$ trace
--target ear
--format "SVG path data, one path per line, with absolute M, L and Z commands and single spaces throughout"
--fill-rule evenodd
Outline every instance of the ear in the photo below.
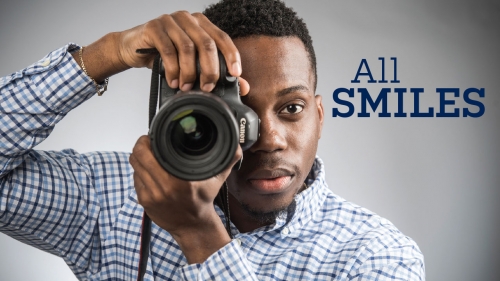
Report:
M 315 98 L 316 105 L 318 114 L 318 139 L 320 139 L 323 125 L 324 115 L 324 110 L 322 102 L 322 98 L 320 95 L 316 95 Z

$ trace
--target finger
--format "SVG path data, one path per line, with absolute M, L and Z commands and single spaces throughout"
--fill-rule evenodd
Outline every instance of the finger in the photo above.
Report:
M 148 22 L 145 31 L 153 42 L 154 46 L 160 53 L 165 71 L 167 82 L 171 88 L 175 88 L 179 87 L 179 72 L 180 70 L 177 51 L 172 41 L 167 34 L 166 29 L 170 29 L 170 27 L 176 23 L 172 20 L 170 15 L 164 15 L 159 18 L 150 22 Z M 153 60 L 151 60 L 149 68 L 152 68 Z
M 208 20 L 204 14 L 198 13 L 194 13 L 193 15 L 197 20 L 199 24 L 214 41 L 217 47 L 221 52 L 223 54 L 230 73 L 232 76 L 239 77 L 242 71 L 241 68 L 241 60 L 239 52 L 229 35 L 221 30 Z
M 171 17 L 167 20 L 172 20 L 176 23 L 171 25 L 167 31 L 169 38 L 171 39 L 177 50 L 180 70 L 179 79 L 179 86 L 182 91 L 187 91 L 191 89 L 196 79 L 197 74 L 196 71 L 196 46 L 192 39 L 190 38 L 179 24 L 185 20 L 189 13 L 184 11 L 180 11 L 171 15 Z
M 134 182 L 134 188 L 135 188 L 137 193 L 141 192 L 142 193 L 145 189 L 146 187 L 144 183 L 137 173 L 134 172 L 133 176 Z
M 205 202 L 212 202 L 217 195 L 224 182 L 232 171 L 232 167 L 242 158 L 243 153 L 240 146 L 238 144 L 237 150 L 232 160 L 229 164 L 226 169 L 213 177 L 205 181 L 201 182 L 200 181 L 201 185 L 196 185 L 199 187 L 197 193 L 200 199 Z
M 147 208 L 151 206 L 154 202 L 153 197 L 154 199 L 153 193 L 152 193 L 150 188 L 148 188 L 152 185 L 145 184 L 138 172 L 134 172 L 134 188 L 135 188 L 139 204 L 145 208 Z
M 222 172 L 218 175 L 215 177 L 217 177 L 223 181 L 225 181 L 231 172 L 234 165 L 238 163 L 237 162 L 241 160 L 243 156 L 243 152 L 240 145 L 238 145 L 236 152 L 229 166 Z
M 204 29 L 200 27 L 198 22 L 191 14 L 182 14 L 177 17 L 175 17 L 176 21 L 189 37 L 195 44 L 199 59 L 201 69 L 200 74 L 200 88 L 204 91 L 208 92 L 212 91 L 219 77 L 219 61 L 217 51 L 217 47 L 215 41 L 206 33 Z
M 156 198 L 162 194 L 166 194 L 169 192 L 166 188 L 166 183 L 176 179 L 168 174 L 158 162 L 151 151 L 150 141 L 148 136 L 141 136 L 137 141 L 132 151 L 131 160 L 135 160 L 133 167 L 135 172 L 139 174 L 148 188 L 152 195 Z
M 245 96 L 249 93 L 250 89 L 250 85 L 249 84 L 244 78 L 238 77 L 240 85 L 240 96 Z
M 134 182 L 134 188 L 135 188 L 139 203 L 144 207 L 149 206 L 152 202 L 152 197 L 151 188 L 149 188 L 153 186 L 151 179 L 147 180 L 147 176 L 145 176 L 144 172 L 144 168 L 140 165 L 134 154 L 131 154 L 129 161 L 132 166 L 134 170 L 133 176 Z M 146 184 L 145 181 L 149 181 L 149 184 Z

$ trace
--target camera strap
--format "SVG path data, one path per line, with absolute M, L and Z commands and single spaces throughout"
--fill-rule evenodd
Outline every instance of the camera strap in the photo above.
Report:
M 151 220 L 145 211 L 144 211 L 141 229 L 141 241 L 140 250 L 139 267 L 137 281 L 143 281 L 147 269 L 147 265 L 149 254 L 151 234 Z M 148 128 L 150 127 L 154 116 L 155 116 L 157 107 L 158 99 L 159 78 L 160 60 L 160 56 L 159 54 L 155 57 L 152 69 L 150 92 L 149 111 L 149 117 Z

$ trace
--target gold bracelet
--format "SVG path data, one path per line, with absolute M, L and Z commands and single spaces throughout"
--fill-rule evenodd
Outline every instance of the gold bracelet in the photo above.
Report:
M 100 88 L 98 83 L 89 75 L 84 64 L 83 59 L 83 55 L 82 57 L 84 47 L 81 47 L 79 51 L 79 55 L 81 66 L 84 72 L 93 82 L 95 84 L 98 96 L 102 96 L 103 93 L 107 90 L 107 86 L 109 81 L 109 77 L 104 80 L 104 84 L 102 88 Z

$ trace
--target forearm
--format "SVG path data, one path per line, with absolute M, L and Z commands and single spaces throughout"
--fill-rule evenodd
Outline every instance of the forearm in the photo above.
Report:
M 109 33 L 93 43 L 85 47 L 82 53 L 82 58 L 79 57 L 79 52 L 73 52 L 72 55 L 76 62 L 82 67 L 82 60 L 84 64 L 88 75 L 97 82 L 100 83 L 109 77 L 130 68 L 129 66 L 125 64 L 121 58 L 119 45 L 121 33 L 116 32 L 112 33 Z
M 23 162 L 23 155 L 46 138 L 50 134 L 56 123 L 60 121 L 69 111 L 91 97 L 95 92 L 95 87 L 90 80 L 86 79 L 79 70 L 78 66 L 68 52 L 78 47 L 72 44 L 51 53 L 38 62 L 27 68 L 0 79 L 0 92 L 2 103 L 0 103 L 0 122 L 1 126 L 0 143 L 0 178 Z

